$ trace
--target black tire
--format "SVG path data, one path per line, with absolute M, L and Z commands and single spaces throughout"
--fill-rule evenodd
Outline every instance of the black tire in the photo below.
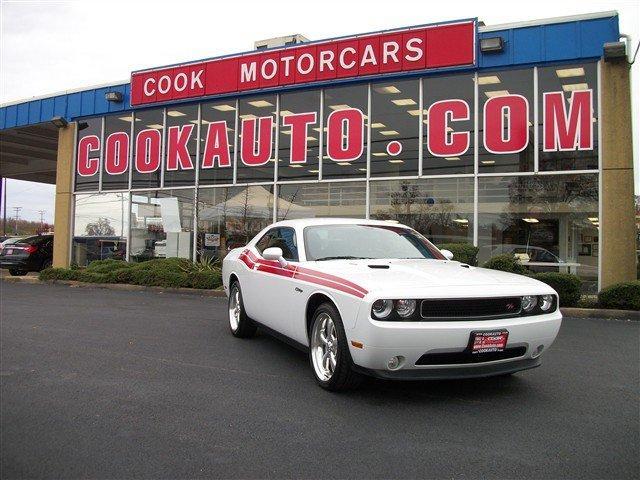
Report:
M 9 272 L 11 276 L 24 276 L 28 273 L 27 272 L 26 270 L 13 269 L 9 269 Z
M 229 327 L 232 335 L 238 338 L 249 338 L 255 335 L 257 328 L 250 318 L 246 314 L 242 297 L 242 293 L 239 282 L 235 281 L 230 286 L 228 302 Z M 237 322 L 237 328 L 234 329 L 232 317 L 232 304 L 236 295 L 236 291 L 240 309 Z
M 339 312 L 333 304 L 328 302 L 322 304 L 315 310 L 311 324 L 309 358 L 311 369 L 318 385 L 327 390 L 337 392 L 350 390 L 355 388 L 362 382 L 362 375 L 353 370 L 353 362 L 351 357 L 343 324 Z M 325 314 L 329 315 L 335 327 L 335 331 L 337 335 L 337 341 L 336 364 L 330 379 L 324 379 L 319 376 L 314 365 L 313 352 L 311 338 L 316 327 L 316 323 L 321 321 Z
M 52 267 L 52 260 L 50 259 L 46 259 L 48 260 L 44 260 L 41 266 L 41 269 L 39 270 L 43 270 Z

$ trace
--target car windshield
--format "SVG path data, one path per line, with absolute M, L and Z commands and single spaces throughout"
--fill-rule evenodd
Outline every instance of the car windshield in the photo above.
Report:
M 444 259 L 441 253 L 425 238 L 416 231 L 398 226 L 345 224 L 325 225 L 309 226 L 304 229 L 305 249 L 308 261 L 318 261 L 346 259 Z

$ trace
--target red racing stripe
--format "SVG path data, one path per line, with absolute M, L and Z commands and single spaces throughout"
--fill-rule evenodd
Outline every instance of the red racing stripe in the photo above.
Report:
M 369 292 L 367 290 L 352 282 L 337 276 L 302 267 L 290 265 L 283 267 L 276 261 L 271 261 L 260 258 L 251 251 L 247 249 L 242 252 L 238 257 L 249 269 L 253 269 L 256 264 L 258 265 L 258 271 L 262 272 L 296 279 L 310 283 L 323 286 L 362 298 Z

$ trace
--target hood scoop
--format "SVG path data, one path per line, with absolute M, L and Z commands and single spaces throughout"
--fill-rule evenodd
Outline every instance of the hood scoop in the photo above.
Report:
M 389 269 L 390 267 L 389 265 L 381 264 L 371 264 L 367 267 L 374 269 Z

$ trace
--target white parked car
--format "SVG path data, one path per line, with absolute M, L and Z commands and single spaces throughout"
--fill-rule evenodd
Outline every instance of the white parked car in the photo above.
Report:
M 231 251 L 223 260 L 223 284 L 228 296 L 228 310 L 231 333 L 237 337 L 251 337 L 258 326 L 308 351 L 313 372 L 319 385 L 330 390 L 341 390 L 357 384 L 361 374 L 393 379 L 435 379 L 479 377 L 503 375 L 539 366 L 541 353 L 553 343 L 561 324 L 557 293 L 548 285 L 524 276 L 474 267 L 454 261 L 451 252 L 439 250 L 418 232 L 398 223 L 354 219 L 314 218 L 278 222 L 266 228 L 245 246 Z

